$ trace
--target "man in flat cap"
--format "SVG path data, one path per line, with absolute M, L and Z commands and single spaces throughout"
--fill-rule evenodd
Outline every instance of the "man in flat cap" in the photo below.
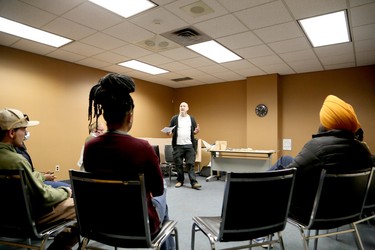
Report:
M 282 156 L 270 170 L 276 170 L 286 168 L 297 168 L 296 181 L 294 187 L 293 196 L 290 208 L 290 217 L 293 217 L 307 224 L 310 218 L 311 212 L 313 207 L 313 203 L 322 169 L 333 170 L 336 172 L 345 171 L 352 171 L 366 169 L 370 169 L 373 165 L 371 154 L 364 144 L 355 139 L 355 134 L 361 126 L 352 106 L 336 96 L 332 95 L 328 95 L 325 99 L 320 111 L 320 125 L 318 133 L 313 135 L 311 140 L 307 142 L 295 158 L 288 156 Z
M 28 127 L 39 125 L 39 121 L 30 121 L 27 115 L 16 109 L 5 108 L 0 110 L 0 169 L 23 169 L 26 176 L 26 183 L 31 191 L 31 202 L 33 206 L 34 217 L 38 228 L 43 228 L 52 223 L 69 219 L 76 219 L 73 199 L 71 198 L 72 190 L 68 187 L 62 186 L 58 188 L 53 188 L 52 186 L 44 184 L 43 179 L 36 176 L 32 171 L 32 167 L 26 158 L 17 152 L 15 148 L 22 146 Z M 73 228 L 68 228 L 55 237 L 55 241 L 50 245 L 49 249 L 68 249 L 76 244 L 79 239 L 79 235 L 76 226 L 71 227 Z

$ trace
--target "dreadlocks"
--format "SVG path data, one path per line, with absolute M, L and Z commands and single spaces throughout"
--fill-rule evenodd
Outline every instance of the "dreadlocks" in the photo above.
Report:
M 134 103 L 132 98 L 129 94 L 135 91 L 135 84 L 133 80 L 129 77 L 121 74 L 114 73 L 110 73 L 100 79 L 98 83 L 91 88 L 89 95 L 89 103 L 88 114 L 89 126 L 95 122 L 98 124 L 98 118 L 103 114 L 104 119 L 106 120 L 107 124 L 118 124 L 122 123 L 127 113 L 134 109 Z

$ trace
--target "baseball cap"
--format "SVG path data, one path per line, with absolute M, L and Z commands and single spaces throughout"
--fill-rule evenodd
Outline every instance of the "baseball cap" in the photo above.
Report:
M 16 109 L 5 108 L 0 110 L 0 130 L 9 130 L 17 128 L 35 126 L 39 124 L 39 121 L 30 121 L 28 116 L 20 111 Z

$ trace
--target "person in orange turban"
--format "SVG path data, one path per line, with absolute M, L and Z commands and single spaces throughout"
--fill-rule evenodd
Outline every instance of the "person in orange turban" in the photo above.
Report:
M 341 130 L 346 130 L 350 131 L 354 133 L 361 127 L 354 110 L 352 106 L 341 99 L 333 95 L 328 95 L 326 98 L 320 111 L 320 119 L 321 125 L 323 125 L 326 129 L 330 130 L 334 129 Z

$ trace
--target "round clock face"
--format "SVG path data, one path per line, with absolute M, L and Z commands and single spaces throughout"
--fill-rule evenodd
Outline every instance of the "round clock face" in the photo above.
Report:
M 260 105 L 257 105 L 255 109 L 255 113 L 260 117 L 263 117 L 267 115 L 268 111 L 268 110 L 267 106 L 263 104 L 258 104 Z

